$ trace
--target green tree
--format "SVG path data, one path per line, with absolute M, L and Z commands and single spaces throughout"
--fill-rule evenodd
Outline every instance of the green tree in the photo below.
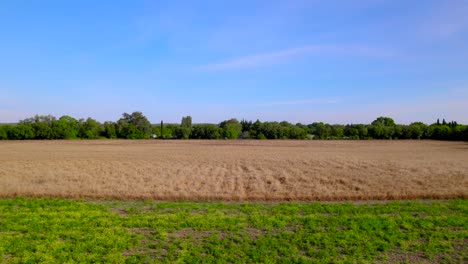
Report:
M 129 124 L 125 129 L 125 138 L 128 139 L 143 139 L 148 137 L 148 134 L 138 129 L 138 128 L 131 124 Z
M 248 130 L 250 138 L 255 139 L 256 137 L 257 139 L 260 132 L 261 134 L 260 130 L 262 126 L 262 122 L 261 122 L 257 119 L 255 122 L 250 125 L 249 126 L 249 130 Z
M 344 130 L 345 126 L 341 125 L 334 125 L 330 126 L 330 134 L 332 138 L 337 139 L 342 139 L 344 136 Z
M 467 141 L 468 141 L 468 125 L 463 128 L 465 129 L 462 129 L 461 138 L 462 140 Z
M 351 139 L 355 140 L 360 139 L 359 130 L 355 127 L 353 125 L 349 125 L 345 127 L 344 131 L 344 135 L 350 139 Z
M 368 138 L 368 134 L 369 134 L 367 126 L 362 124 L 358 124 L 354 126 L 357 130 L 358 128 L 359 134 L 359 139 L 366 139 Z
M 148 120 L 141 112 L 133 112 L 133 114 L 123 113 L 122 118 L 117 121 L 117 136 L 121 138 L 134 139 L 142 139 L 147 138 L 150 136 L 152 129 L 151 123 Z
M 401 136 L 402 132 L 402 127 L 398 128 L 393 119 L 388 117 L 379 117 L 375 120 L 374 120 L 368 128 L 368 132 L 370 137 L 377 139 L 389 139 Z
M 101 134 L 102 136 L 110 139 L 114 139 L 117 138 L 116 123 L 108 121 L 105 121 L 103 125 L 103 129 Z
M 191 133 L 192 127 L 192 118 L 189 116 L 187 116 L 182 118 L 180 127 L 179 125 L 174 132 L 175 132 L 176 138 L 183 139 L 189 139 Z
M 9 126 L 7 133 L 8 139 L 16 140 L 33 139 L 34 137 L 34 131 L 31 125 L 21 124 L 17 124 L 19 125 Z
M 265 123 L 261 123 L 259 130 L 258 129 L 259 134 L 263 134 L 266 138 L 267 139 L 275 139 L 282 138 L 282 130 L 283 130 L 281 126 L 278 122 L 263 122 Z
M 308 126 L 312 135 L 314 135 L 314 138 L 319 139 L 328 139 L 330 135 L 330 130 L 331 130 L 329 125 L 322 122 L 315 122 Z
M 213 124 L 195 124 L 197 125 L 193 125 L 192 132 L 190 136 L 190 138 L 197 139 L 219 139 L 221 134 L 220 131 L 221 129 L 217 126 Z
M 163 140 L 164 136 L 164 125 L 162 120 L 161 119 L 160 128 L 160 138 L 162 138 Z
M 289 131 L 288 139 L 305 139 L 307 138 L 307 134 L 306 130 L 302 128 L 297 126 L 293 126 L 291 125 L 288 129 Z
M 424 135 L 427 127 L 424 123 L 420 122 L 414 122 L 407 126 L 403 133 L 404 134 L 404 138 L 411 139 L 421 139 Z
M 191 129 L 192 127 L 192 117 L 190 116 L 185 116 L 187 117 L 183 117 L 181 123 L 181 127 L 186 128 L 187 128 Z
M 377 123 L 377 124 L 369 126 L 368 130 L 369 136 L 375 139 L 390 139 L 390 130 L 388 126 L 385 126 L 381 124 Z
M 404 137 L 403 135 L 403 131 L 404 127 L 403 125 L 395 125 L 391 130 L 391 137 L 394 139 L 400 139 Z
M 0 140 L 4 140 L 8 139 L 7 130 L 9 126 L 5 125 L 0 125 Z
M 85 120 L 81 118 L 78 122 L 78 136 L 79 138 L 90 139 L 98 139 L 102 131 L 102 127 L 100 123 L 90 117 Z
M 249 132 L 251 129 L 253 125 L 252 121 L 248 121 L 244 119 L 242 119 L 240 123 L 241 123 L 242 128 L 242 132 Z
M 178 124 L 166 124 L 164 128 L 164 138 L 169 139 L 173 138 L 177 138 L 175 132 L 179 126 Z
M 151 132 L 151 124 L 147 118 L 142 113 L 137 111 L 130 114 L 124 113 L 123 114 L 123 119 L 125 119 L 126 120 L 128 124 L 132 125 L 137 129 L 144 133 L 144 134 L 149 135 Z
M 389 117 L 379 117 L 371 123 L 371 125 L 375 125 L 390 126 L 395 126 L 395 123 L 393 119 Z
M 75 119 L 69 116 L 61 116 L 58 121 L 53 121 L 52 124 L 52 131 L 53 129 L 54 138 L 61 139 L 73 139 L 77 138 L 78 132 L 78 121 Z
M 238 120 L 233 118 L 233 119 L 226 120 L 220 123 L 220 128 L 222 129 L 223 137 L 223 138 L 228 139 L 237 139 L 240 134 L 242 131 L 242 126 Z
M 463 137 L 463 135 L 465 127 L 461 125 L 456 124 L 456 122 L 451 122 L 450 127 L 452 131 L 450 140 L 464 140 Z
M 432 129 L 431 139 L 444 140 L 449 140 L 451 136 L 452 132 L 452 129 L 447 125 L 431 125 Z
M 52 127 L 54 122 L 57 121 L 55 117 L 51 115 L 44 116 L 36 115 L 35 117 L 26 119 L 20 121 L 19 124 L 29 125 L 33 128 L 35 137 L 37 139 L 52 139 L 56 138 L 56 136 Z
M 174 132 L 175 138 L 182 139 L 189 139 L 191 132 L 190 128 L 179 126 L 175 128 Z
M 251 139 L 253 138 L 250 133 L 249 131 L 243 131 L 239 136 L 238 138 L 243 139 Z

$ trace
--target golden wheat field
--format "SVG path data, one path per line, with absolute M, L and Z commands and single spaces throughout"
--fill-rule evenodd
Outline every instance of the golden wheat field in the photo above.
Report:
M 147 140 L 143 141 L 110 140 L 78 141 L 0 141 L 0 197 L 25 196 L 31 197 L 106 198 L 130 199 L 193 200 L 266 200 L 270 201 L 293 200 L 352 200 L 442 198 L 468 197 L 468 144 L 459 142 L 415 141 L 176 141 Z

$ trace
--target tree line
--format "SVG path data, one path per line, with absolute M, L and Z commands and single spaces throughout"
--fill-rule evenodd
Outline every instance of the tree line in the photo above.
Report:
M 437 120 L 435 123 L 428 125 L 421 122 L 415 122 L 408 125 L 396 124 L 392 118 L 386 117 L 379 117 L 370 124 L 352 124 L 344 125 L 316 122 L 307 125 L 299 123 L 293 124 L 285 121 L 281 122 L 267 122 L 230 119 L 217 124 L 193 124 L 190 116 L 183 117 L 180 124 L 153 124 L 140 112 L 134 112 L 130 114 L 124 113 L 117 122 L 108 121 L 101 123 L 92 118 L 78 119 L 68 116 L 55 117 L 50 115 L 44 116 L 37 115 L 20 121 L 16 124 L 0 125 L 0 140 L 51 139 L 146 139 L 150 138 L 169 139 L 351 139 L 355 140 L 362 139 L 424 139 L 468 141 L 468 126 L 459 124 L 454 121 L 449 122 Z

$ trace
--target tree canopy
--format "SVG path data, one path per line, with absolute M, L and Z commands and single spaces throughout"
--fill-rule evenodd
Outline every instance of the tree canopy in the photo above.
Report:
M 105 138 L 114 139 L 118 138 L 127 139 L 148 139 L 153 134 L 162 139 L 282 139 L 320 139 L 324 140 L 339 139 L 364 140 L 369 139 L 423 139 L 446 140 L 461 140 L 468 141 L 468 126 L 459 124 L 455 121 L 438 120 L 432 124 L 428 125 L 421 122 L 414 122 L 408 125 L 396 124 L 392 118 L 386 117 L 378 117 L 370 124 L 329 124 L 322 122 L 315 122 L 307 125 L 299 123 L 293 124 L 286 121 L 278 122 L 268 122 L 241 120 L 240 122 L 234 118 L 223 121 L 218 124 L 192 124 L 192 116 L 183 117 L 180 124 L 158 124 L 152 125 L 148 119 L 140 112 L 134 112 L 130 114 L 123 113 L 121 118 L 115 122 L 109 121 L 101 123 L 92 118 L 78 119 L 66 115 L 59 118 L 49 115 L 38 115 L 20 121 L 16 124 L 0 125 L 0 140 L 55 139 L 94 139 Z

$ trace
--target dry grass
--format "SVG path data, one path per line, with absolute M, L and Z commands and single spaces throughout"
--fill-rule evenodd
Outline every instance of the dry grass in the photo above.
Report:
M 33 197 L 62 197 L 75 198 L 90 197 L 95 198 L 189 200 L 363 200 L 433 198 L 468 198 L 468 144 L 456 142 L 416 141 L 150 141 L 105 141 L 0 141 L 0 197 L 26 196 Z

